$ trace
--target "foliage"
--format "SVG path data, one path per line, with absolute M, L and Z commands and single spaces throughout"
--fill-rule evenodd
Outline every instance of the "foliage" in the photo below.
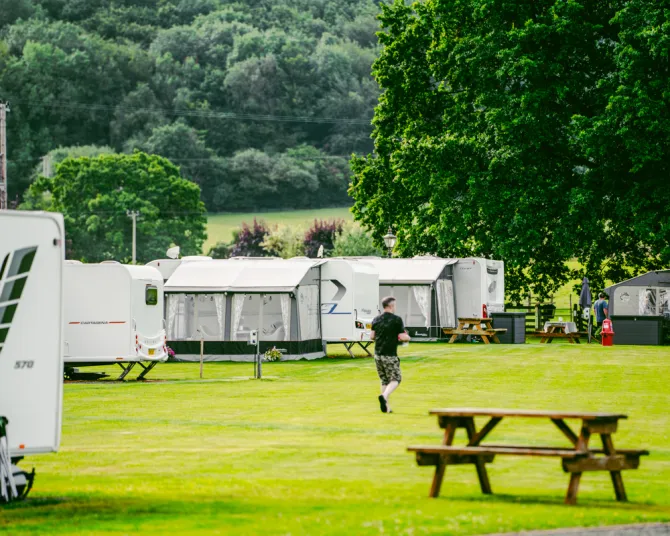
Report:
M 384 251 L 376 246 L 372 237 L 363 227 L 358 224 L 349 224 L 344 227 L 344 231 L 336 236 L 333 243 L 333 248 L 329 255 L 334 257 L 347 256 L 384 256 Z
M 233 243 L 229 253 L 231 257 L 239 256 L 260 257 L 269 256 L 262 245 L 270 231 L 264 221 L 255 218 L 251 227 L 246 223 L 242 224 L 241 228 L 234 232 Z
M 215 259 L 228 259 L 231 255 L 231 251 L 232 245 L 225 242 L 218 242 L 210 248 L 207 255 Z
M 162 256 L 165 250 L 174 244 L 180 245 L 183 255 L 200 254 L 205 237 L 205 212 L 198 186 L 180 177 L 178 168 L 162 157 L 140 153 L 129 155 L 103 155 L 96 157 L 68 158 L 58 165 L 53 178 L 41 177 L 30 186 L 30 200 L 42 199 L 46 193 L 50 196 L 50 210 L 63 212 L 67 239 L 72 241 L 71 256 L 88 263 L 109 260 L 129 262 L 131 258 L 132 226 L 126 211 L 138 211 L 140 215 L 137 222 L 137 260 L 143 263 Z
M 299 228 L 295 226 L 281 224 L 273 226 L 261 245 L 268 255 L 288 259 L 300 256 L 304 256 L 304 232 Z
M 381 236 L 389 223 L 398 229 L 398 252 L 407 256 L 427 253 L 459 257 L 474 255 L 505 259 L 507 296 L 515 300 L 528 293 L 546 297 L 572 276 L 565 262 L 574 257 L 586 264 L 588 276 L 598 288 L 606 277 L 618 279 L 629 273 L 670 262 L 670 208 L 668 191 L 660 177 L 668 177 L 668 144 L 658 142 L 668 138 L 668 15 L 662 4 L 651 0 L 596 2 L 551 0 L 544 2 L 499 2 L 491 0 L 429 0 L 409 5 L 400 0 L 382 7 L 381 55 L 374 65 L 374 74 L 383 91 L 374 117 L 375 154 L 351 161 L 355 176 L 351 190 L 357 218 Z
M 344 226 L 344 220 L 315 220 L 313 224 L 305 234 L 304 241 L 305 255 L 312 258 L 316 258 L 322 245 L 324 249 L 323 257 L 329 256 L 334 247 L 334 242 L 337 236 L 343 232 Z
M 117 152 L 139 150 L 164 156 L 180 166 L 182 175 L 199 184 L 208 210 L 223 211 L 348 205 L 349 154 L 370 151 L 371 115 L 379 90 L 369 71 L 377 54 L 378 0 L 242 0 L 238 2 L 170 0 L 0 0 L 0 99 L 10 101 L 12 111 L 8 118 L 10 197 L 21 194 L 33 179 L 32 170 L 41 157 L 58 146 L 109 145 Z
M 280 350 L 273 346 L 273 348 L 267 350 L 264 354 L 264 360 L 267 361 L 272 362 L 276 362 L 281 360 L 283 355 L 281 351 L 282 350 Z

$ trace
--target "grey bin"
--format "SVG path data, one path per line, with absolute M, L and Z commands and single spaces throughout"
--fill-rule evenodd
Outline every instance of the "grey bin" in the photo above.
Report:
M 663 344 L 663 316 L 650 315 L 640 316 L 614 315 L 611 317 L 614 334 L 613 345 L 659 345 Z
M 503 328 L 508 330 L 506 333 L 497 335 L 502 344 L 525 344 L 526 340 L 526 312 L 506 312 L 504 313 L 493 313 L 490 315 L 493 320 L 493 327 L 497 329 Z

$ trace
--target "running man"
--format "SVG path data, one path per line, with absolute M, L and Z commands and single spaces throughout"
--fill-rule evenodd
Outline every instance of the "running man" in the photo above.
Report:
M 411 339 L 405 331 L 402 319 L 394 314 L 396 310 L 396 299 L 392 297 L 387 297 L 382 300 L 384 312 L 373 320 L 372 324 L 371 339 L 375 341 L 375 361 L 377 370 L 381 383 L 381 394 L 378 398 L 380 404 L 380 408 L 383 413 L 392 413 L 389 403 L 389 397 L 399 385 L 401 381 L 400 359 L 397 355 L 397 349 L 399 341 L 405 342 Z

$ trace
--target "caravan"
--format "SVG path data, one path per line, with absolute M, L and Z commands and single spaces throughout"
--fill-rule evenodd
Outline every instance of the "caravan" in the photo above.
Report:
M 503 261 L 480 258 L 459 259 L 454 268 L 454 284 L 456 288 L 456 309 L 458 317 L 485 318 L 496 312 L 504 312 L 505 290 L 504 265 Z
M 74 365 L 91 366 L 117 363 L 124 370 L 119 378 L 124 379 L 138 362 L 143 369 L 137 379 L 142 379 L 159 362 L 167 360 L 166 336 L 163 318 L 163 278 L 157 269 L 147 266 L 122 265 L 116 262 L 105 262 L 98 264 L 83 264 L 77 261 L 66 261 L 64 271 L 65 302 L 64 307 L 64 343 L 66 375 L 75 373 Z
M 60 442 L 62 399 L 62 278 L 64 254 L 64 239 L 63 218 L 60 214 L 7 211 L 0 211 L 0 501 L 17 499 L 26 495 L 30 489 L 34 475 L 19 470 L 16 466 L 24 456 L 58 451 Z
M 379 272 L 379 287 L 378 302 L 381 309 L 381 300 L 388 295 L 396 298 L 396 314 L 402 318 L 406 328 L 413 340 L 437 340 L 442 338 L 442 328 L 452 328 L 456 326 L 456 320 L 454 296 L 453 266 L 457 263 L 457 259 L 423 258 L 385 258 L 370 257 L 360 258 L 360 262 L 370 263 Z
M 342 343 L 353 358 L 351 348 L 355 345 L 359 345 L 370 355 L 367 349 L 372 343 L 370 337 L 372 320 L 378 315 L 379 275 L 377 270 L 371 263 L 344 259 L 326 259 L 321 262 L 321 318 L 323 340 L 329 343 Z
M 186 256 L 182 258 L 171 258 L 154 260 L 146 264 L 159 270 L 163 278 L 163 281 L 166 282 L 183 262 L 206 261 L 212 260 L 212 257 L 206 256 Z

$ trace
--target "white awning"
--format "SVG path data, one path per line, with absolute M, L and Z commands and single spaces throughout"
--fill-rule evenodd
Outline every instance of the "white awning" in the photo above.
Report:
M 379 271 L 379 281 L 380 285 L 404 284 L 428 284 L 432 283 L 438 279 L 446 266 L 452 265 L 457 263 L 459 259 L 422 259 L 418 258 L 394 259 L 372 258 L 365 258 L 361 260 L 374 266 Z
M 289 292 L 294 291 L 316 262 L 295 261 L 279 259 L 263 260 L 214 260 L 207 262 L 196 262 L 182 263 L 165 285 L 165 292 L 171 293 L 178 292 Z

